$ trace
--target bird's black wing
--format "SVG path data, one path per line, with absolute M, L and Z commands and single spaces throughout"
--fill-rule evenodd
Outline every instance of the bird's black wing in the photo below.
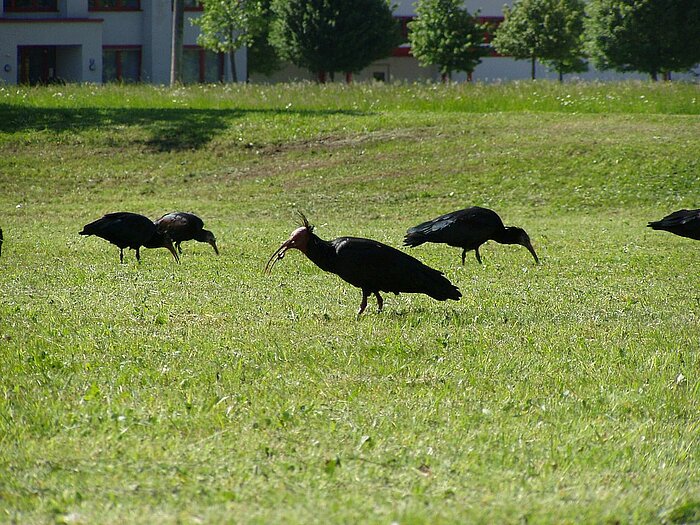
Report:
M 446 279 L 441 272 L 427 266 L 409 255 L 377 241 L 359 238 L 343 237 L 330 242 L 335 247 L 336 255 L 332 271 L 351 284 L 369 292 L 385 291 L 395 293 L 405 292 L 410 293 L 424 293 L 438 300 L 457 299 L 462 296 L 459 290 Z
M 491 210 L 479 207 L 471 207 L 465 209 L 452 212 L 420 224 L 408 230 L 403 244 L 410 246 L 416 246 L 425 242 L 445 243 L 449 245 L 471 249 L 484 243 L 496 232 L 505 228 L 499 216 Z
M 191 240 L 197 232 L 203 228 L 203 221 L 195 215 L 189 213 L 179 212 L 174 212 L 164 215 L 155 222 L 156 226 L 159 232 L 166 232 L 170 234 L 171 238 L 175 241 Z
M 107 214 L 101 218 L 86 225 L 80 233 L 82 235 L 95 235 L 111 242 L 121 247 L 136 247 L 141 245 L 150 239 L 156 230 L 154 223 L 147 218 L 141 215 L 128 212 L 118 212 Z
M 694 239 L 700 240 L 700 209 L 696 209 L 690 210 L 684 209 L 671 213 L 660 220 L 648 223 L 648 227 L 657 230 L 663 230 L 668 231 L 677 235 Z

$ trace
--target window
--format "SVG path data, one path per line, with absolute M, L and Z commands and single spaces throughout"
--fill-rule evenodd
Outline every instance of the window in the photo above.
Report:
M 102 79 L 104 83 L 111 82 L 136 82 L 140 81 L 141 56 L 141 46 L 132 46 L 130 47 L 107 47 L 103 48 L 103 70 Z
M 200 0 L 184 0 L 184 9 L 187 11 L 203 11 L 203 6 Z M 174 0 L 171 0 L 171 10 L 175 9 L 174 8 Z
M 183 49 L 183 56 L 182 73 L 183 83 L 213 83 L 223 81 L 224 66 L 223 55 L 203 49 L 197 46 L 188 46 Z
M 57 0 L 4 0 L 4 10 L 9 12 L 12 11 L 58 11 Z
M 403 42 L 408 42 L 408 35 L 409 31 L 408 24 L 415 19 L 415 17 L 405 16 L 395 17 L 398 21 L 400 33 L 403 39 Z
M 120 10 L 124 11 L 129 10 L 140 10 L 140 0 L 88 0 L 88 8 L 90 11 L 109 10 Z
M 489 48 L 489 56 L 500 56 L 495 50 L 491 44 L 496 31 L 498 27 L 504 20 L 504 16 L 477 16 L 476 18 L 478 23 L 483 24 L 486 28 L 484 43 Z

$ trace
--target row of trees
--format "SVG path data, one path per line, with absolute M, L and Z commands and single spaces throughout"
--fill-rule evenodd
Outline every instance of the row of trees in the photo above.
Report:
M 497 29 L 481 23 L 463 7 L 463 0 L 418 0 L 415 19 L 409 23 L 409 41 L 414 56 L 424 65 L 437 65 L 445 79 L 458 70 L 470 74 L 490 50 L 487 40 L 493 33 L 491 44 L 498 53 L 531 62 L 533 79 L 537 60 L 559 72 L 560 80 L 565 73 L 586 71 L 588 58 L 599 68 L 645 72 L 655 80 L 661 75 L 667 78 L 671 71 L 686 71 L 700 62 L 700 0 L 518 0 L 504 12 L 504 20 Z M 201 28 L 200 45 L 213 50 L 232 54 L 242 46 L 249 46 L 249 62 L 251 70 L 268 74 L 278 68 L 282 59 L 316 73 L 321 83 L 338 72 L 350 73 L 360 71 L 376 60 L 387 56 L 403 40 L 388 0 L 203 0 L 204 13 L 197 21 Z
M 412 23 L 410 36 L 414 54 L 422 63 L 439 65 L 444 76 L 449 76 L 452 71 L 462 70 L 470 74 L 486 52 L 484 35 L 494 31 L 493 48 L 500 54 L 531 61 L 531 77 L 535 79 L 535 65 L 538 60 L 558 72 L 561 81 L 563 74 L 586 71 L 588 58 L 600 69 L 645 72 L 655 81 L 661 75 L 669 79 L 671 71 L 688 71 L 700 62 L 700 0 L 552 0 L 517 0 L 512 7 L 504 9 L 504 20 L 497 29 L 478 25 L 475 17 L 462 8 L 462 0 L 419 0 L 416 20 Z

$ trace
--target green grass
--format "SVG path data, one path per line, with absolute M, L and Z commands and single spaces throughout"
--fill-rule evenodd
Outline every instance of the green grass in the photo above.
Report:
M 214 86 L 183 88 L 73 86 L 0 89 L 0 224 L 6 236 L 0 263 L 0 522 L 35 523 L 330 523 L 698 523 L 700 514 L 700 244 L 644 227 L 672 210 L 700 206 L 700 89 L 684 84 L 555 84 L 537 82 L 484 86 Z M 450 210 L 477 204 L 497 209 L 506 223 L 526 228 L 544 264 L 536 266 L 524 248 L 489 243 L 482 248 L 483 267 L 469 254 L 462 268 L 458 249 L 428 244 L 409 252 L 445 273 L 465 294 L 460 302 L 439 303 L 423 295 L 389 296 L 380 315 L 372 302 L 361 320 L 354 317 L 361 293 L 292 251 L 268 277 L 261 272 L 267 259 L 296 226 L 295 210 L 304 211 L 323 238 L 357 234 L 398 246 L 407 227 Z M 110 211 L 129 210 L 155 217 L 175 209 L 195 211 L 217 235 L 220 258 L 205 244 L 187 243 L 179 266 L 166 250 L 143 250 L 140 266 L 131 251 L 120 266 L 117 248 L 99 239 L 78 237 L 82 225 Z

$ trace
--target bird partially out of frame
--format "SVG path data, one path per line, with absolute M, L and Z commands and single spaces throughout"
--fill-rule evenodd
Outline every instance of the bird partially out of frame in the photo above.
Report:
M 691 210 L 683 209 L 674 212 L 657 221 L 649 222 L 647 226 L 655 230 L 664 230 L 679 236 L 696 240 L 700 240 L 700 209 L 695 209 Z

